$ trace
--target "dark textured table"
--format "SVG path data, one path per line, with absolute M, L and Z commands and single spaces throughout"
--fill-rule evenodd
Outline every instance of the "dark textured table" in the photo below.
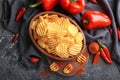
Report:
M 115 64 L 111 64 L 111 65 L 104 62 L 100 57 L 101 61 L 100 63 L 96 65 L 92 65 L 91 62 L 92 56 L 90 56 L 89 61 L 85 69 L 85 73 L 81 75 L 77 76 L 73 76 L 67 77 L 62 76 L 56 73 L 54 73 L 50 74 L 45 77 L 42 77 L 40 73 L 41 70 L 46 70 L 44 69 L 48 68 L 48 64 L 46 60 L 46 58 L 42 58 L 39 70 L 32 68 L 34 69 L 28 69 L 19 62 L 18 62 L 17 58 L 18 59 L 19 54 L 17 46 L 17 41 L 15 44 L 11 43 L 11 42 L 13 35 L 13 34 L 9 32 L 2 27 L 1 22 L 0 25 L 0 80 L 120 80 L 120 73 L 117 68 Z M 0 0 L 0 17 L 2 12 L 2 7 L 1 7 L 4 0 Z

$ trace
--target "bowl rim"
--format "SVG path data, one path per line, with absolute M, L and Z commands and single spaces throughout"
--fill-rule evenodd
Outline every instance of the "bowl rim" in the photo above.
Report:
M 68 60 L 72 60 L 79 56 L 80 53 L 83 53 L 84 49 L 85 51 L 86 45 L 86 41 L 85 36 L 82 30 L 78 24 L 72 19 L 70 17 L 58 12 L 50 11 L 44 11 L 46 12 L 41 12 L 37 14 L 34 16 L 33 17 L 30 22 L 29 27 L 29 35 L 33 43 L 41 53 L 42 53 L 46 56 L 56 60 L 66 60 L 64 61 Z M 53 55 L 50 53 L 49 53 L 38 45 L 34 39 L 33 37 L 33 33 L 31 27 L 32 22 L 37 18 L 42 15 L 44 15 L 45 14 L 56 14 L 56 15 L 64 17 L 69 19 L 71 23 L 72 23 L 77 26 L 78 30 L 82 33 L 83 37 L 83 44 L 84 44 L 81 50 L 78 54 L 73 56 L 74 57 L 65 58 L 61 58 L 58 56 Z

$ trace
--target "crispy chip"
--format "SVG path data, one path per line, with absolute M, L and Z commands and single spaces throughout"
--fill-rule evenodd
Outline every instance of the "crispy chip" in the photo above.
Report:
M 31 29 L 35 30 L 36 27 L 38 22 L 38 19 L 37 19 L 33 21 L 31 25 Z
M 56 45 L 56 54 L 62 58 L 68 58 L 69 56 L 68 51 L 68 47 L 69 45 L 64 43 L 60 43 L 60 45 L 59 43 L 57 47 Z
M 61 25 L 61 30 L 67 30 L 68 26 L 71 25 L 69 20 L 66 18 L 59 18 L 61 19 L 61 23 L 60 27 Z
M 52 54 L 55 55 L 56 55 L 55 50 L 54 48 L 51 48 L 47 46 L 46 48 L 45 48 L 47 52 Z
M 55 72 L 59 70 L 59 67 L 57 63 L 55 62 L 53 62 L 50 66 L 50 70 Z
M 74 44 L 70 46 L 68 50 L 69 50 L 69 54 L 73 55 L 77 55 L 80 51 L 81 50 L 81 46 L 77 44 Z
M 47 45 L 51 48 L 55 48 L 57 46 L 57 42 L 56 39 L 48 39 L 47 41 Z
M 37 25 L 36 32 L 39 36 L 43 36 L 46 35 L 47 29 L 44 27 L 45 25 L 41 23 L 40 23 Z
M 80 32 L 78 32 L 75 37 L 76 44 L 77 42 L 78 44 L 82 42 L 83 38 L 82 33 Z
M 75 36 L 78 32 L 77 26 L 76 28 L 75 25 L 72 24 L 67 27 L 69 28 L 67 28 L 69 33 L 73 36 Z
M 48 18 L 49 22 L 53 22 L 57 21 L 59 17 L 56 15 L 49 15 Z
M 65 30 L 61 30 L 60 32 L 60 30 L 56 32 L 56 38 L 60 38 L 67 35 L 67 31 Z
M 52 38 L 56 38 L 56 36 L 57 32 L 55 31 L 48 31 L 47 34 L 47 38 L 52 39 Z
M 47 45 L 41 40 L 39 39 L 37 42 L 39 46 L 43 48 L 44 49 L 45 49 Z
M 51 38 L 47 39 L 46 45 L 47 44 L 49 46 L 46 50 L 50 53 L 55 54 L 55 48 L 57 45 L 57 41 L 54 39 L 49 39 Z
M 65 43 L 74 44 L 75 42 L 73 38 L 67 37 L 61 37 L 56 41 L 59 43 Z
M 47 47 L 47 43 L 46 45 L 47 39 L 44 37 L 40 37 L 37 41 L 38 45 L 44 49 Z
M 43 18 L 48 19 L 49 15 L 47 14 L 42 15 Z
M 35 30 L 33 30 L 33 37 L 35 40 L 39 39 L 39 37 Z
M 77 57 L 77 62 L 81 63 L 85 63 L 87 60 L 87 58 L 83 55 L 81 53 L 81 55 Z
M 73 71 L 73 67 L 72 64 L 68 64 L 66 67 L 65 65 L 65 69 L 64 67 L 63 72 L 67 74 L 72 72 Z

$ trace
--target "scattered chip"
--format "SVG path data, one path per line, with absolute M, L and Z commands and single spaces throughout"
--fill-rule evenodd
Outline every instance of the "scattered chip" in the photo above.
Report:
M 67 74 L 72 72 L 73 71 L 73 67 L 72 64 L 68 64 L 66 67 L 65 65 L 65 69 L 64 67 L 63 72 Z
M 59 70 L 59 67 L 57 63 L 55 62 L 53 62 L 50 66 L 50 70 L 55 72 Z
M 85 63 L 87 59 L 84 55 L 81 54 L 81 55 L 77 57 L 77 62 L 81 63 Z

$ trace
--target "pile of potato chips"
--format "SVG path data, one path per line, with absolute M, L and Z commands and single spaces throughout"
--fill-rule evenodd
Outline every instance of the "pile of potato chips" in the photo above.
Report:
M 59 57 L 64 58 L 73 57 L 73 56 L 78 54 L 81 50 L 83 46 L 83 36 L 82 34 L 75 25 L 71 23 L 69 19 L 64 17 L 59 17 L 58 15 L 54 14 L 48 15 L 50 14 L 47 14 L 40 16 L 32 22 L 31 27 L 31 28 L 33 32 L 33 36 L 39 46 L 44 49 L 49 53 Z

